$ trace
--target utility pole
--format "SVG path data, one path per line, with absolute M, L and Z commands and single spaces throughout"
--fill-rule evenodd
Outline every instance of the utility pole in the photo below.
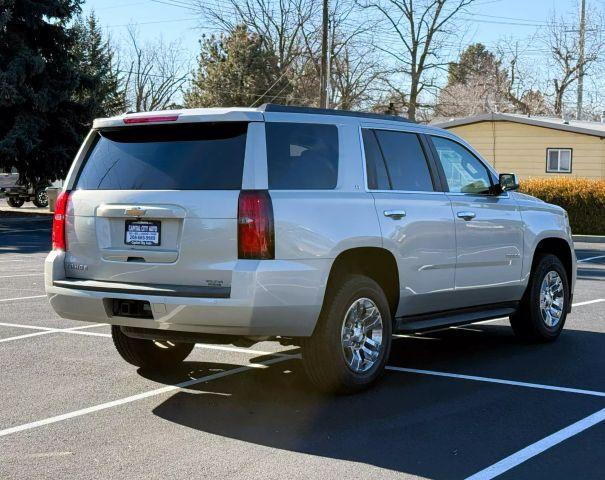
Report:
M 581 121 L 583 114 L 583 92 L 584 74 L 585 52 L 586 21 L 585 14 L 586 0 L 581 0 L 580 5 L 580 14 L 579 37 L 579 61 L 577 96 L 577 119 Z
M 323 0 L 323 9 L 322 32 L 322 42 L 320 82 L 320 97 L 319 106 L 322 108 L 328 108 L 328 88 L 329 68 L 328 33 L 328 24 L 329 20 L 328 9 L 328 0 Z

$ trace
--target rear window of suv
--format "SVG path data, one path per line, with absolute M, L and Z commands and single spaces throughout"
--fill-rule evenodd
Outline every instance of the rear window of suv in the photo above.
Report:
M 103 130 L 96 133 L 97 137 L 87 156 L 76 183 L 76 188 L 87 190 L 234 190 L 241 189 L 247 129 L 247 123 L 235 122 L 200 123 L 127 127 Z
M 335 125 L 317 124 L 267 122 L 266 127 L 266 135 L 269 189 L 280 190 L 315 189 L 334 189 L 337 183 L 338 169 L 338 130 Z

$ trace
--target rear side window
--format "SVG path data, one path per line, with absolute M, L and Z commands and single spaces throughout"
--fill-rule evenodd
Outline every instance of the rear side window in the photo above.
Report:
M 338 169 L 338 129 L 335 125 L 266 122 L 266 132 L 268 175 L 269 189 L 280 190 L 313 189 L 334 189 L 337 183 Z
M 434 191 L 432 179 L 426 157 L 418 136 L 413 133 L 384 130 L 374 130 L 386 168 L 391 190 L 405 191 Z
M 368 183 L 368 188 L 375 190 L 390 190 L 391 186 L 386 167 L 374 130 L 363 129 L 362 132 L 366 162 L 367 179 Z
M 247 129 L 247 123 L 210 123 L 126 127 L 100 131 L 94 144 L 89 152 L 76 184 L 76 188 L 87 190 L 233 190 L 241 189 Z

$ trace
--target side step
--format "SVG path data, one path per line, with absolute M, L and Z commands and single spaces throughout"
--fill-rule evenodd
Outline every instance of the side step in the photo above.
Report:
M 515 303 L 504 306 L 475 308 L 415 316 L 403 317 L 396 318 L 396 323 L 395 328 L 396 332 L 403 333 L 417 332 L 452 326 L 462 325 L 509 316 L 517 310 L 518 304 Z

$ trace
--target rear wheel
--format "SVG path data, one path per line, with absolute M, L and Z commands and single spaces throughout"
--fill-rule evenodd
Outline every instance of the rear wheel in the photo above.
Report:
M 302 340 L 303 364 L 307 375 L 313 384 L 321 390 L 332 393 L 351 393 L 367 388 L 378 379 L 383 372 L 390 351 L 392 331 L 392 321 L 388 301 L 382 289 L 373 279 L 360 275 L 352 275 L 345 278 L 338 287 L 329 293 L 313 336 Z
M 46 208 L 48 205 L 48 196 L 46 191 L 46 187 L 41 187 L 36 190 L 35 195 L 33 201 L 34 205 L 39 208 Z
M 20 198 L 10 196 L 12 197 L 8 197 L 7 202 L 10 207 L 17 208 L 21 207 L 24 203 L 24 200 Z
M 528 288 L 518 311 L 510 317 L 511 325 L 516 335 L 526 340 L 542 342 L 554 341 L 559 335 L 564 326 L 569 305 L 570 295 L 569 285 L 566 271 L 559 258 L 551 254 L 545 254 L 537 258 L 529 283 Z
M 194 347 L 194 343 L 177 343 L 163 340 L 161 341 L 148 340 L 129 337 L 122 332 L 120 327 L 114 325 L 111 329 L 115 347 L 124 360 L 133 365 L 146 369 L 165 370 L 173 368 L 182 362 L 191 352 Z

